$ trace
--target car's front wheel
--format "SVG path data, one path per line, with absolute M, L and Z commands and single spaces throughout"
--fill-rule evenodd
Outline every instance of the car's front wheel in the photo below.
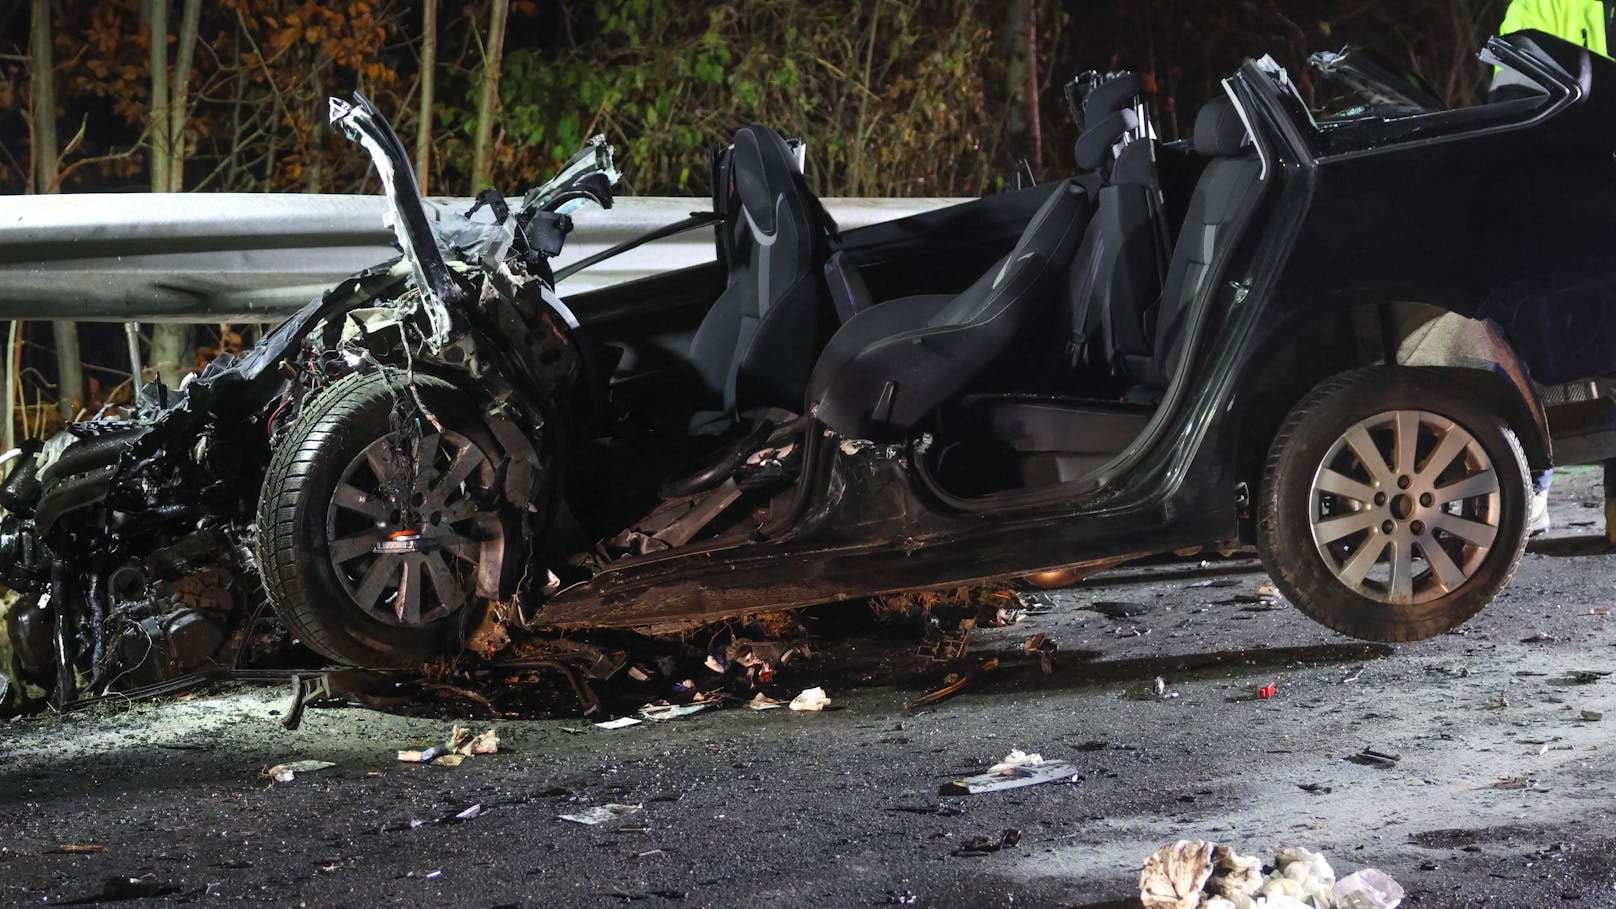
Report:
M 308 647 L 337 662 L 368 667 L 408 667 L 448 651 L 482 600 L 480 596 L 520 567 L 520 522 L 500 488 L 508 466 L 474 405 L 450 384 L 429 376 L 415 376 L 412 389 L 402 373 L 386 369 L 341 378 L 317 397 L 277 443 L 260 496 L 257 549 L 265 585 L 280 618 Z
M 1321 384 L 1290 412 L 1270 450 L 1256 516 L 1259 551 L 1277 586 L 1303 613 L 1332 628 L 1359 638 L 1381 641 L 1417 641 L 1458 627 L 1488 604 L 1509 579 L 1524 547 L 1530 493 L 1526 463 L 1519 441 L 1488 404 L 1467 388 L 1434 371 L 1400 367 L 1380 367 L 1348 373 Z

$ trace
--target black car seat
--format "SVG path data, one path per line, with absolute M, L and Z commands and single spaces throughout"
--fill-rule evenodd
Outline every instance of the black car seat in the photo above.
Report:
M 1168 383 L 1187 314 L 1208 276 L 1216 254 L 1231 238 L 1245 202 L 1260 181 L 1261 166 L 1236 107 L 1228 97 L 1219 97 L 1205 104 L 1198 114 L 1192 139 L 1195 152 L 1210 159 L 1197 182 L 1164 279 L 1148 351 L 1130 352 L 1123 348 L 1123 334 L 1113 334 L 1109 342 L 1122 352 L 1118 361 L 1129 381 L 1148 388 L 1164 388 Z M 1113 332 L 1137 318 L 1123 309 L 1115 311 L 1109 324 Z
M 1162 227 L 1161 192 L 1155 164 L 1155 143 L 1138 119 L 1137 106 L 1145 89 L 1136 76 L 1127 75 L 1102 82 L 1084 100 L 1085 130 L 1074 149 L 1078 167 L 1098 175 L 1098 184 L 1089 189 L 1095 200 L 1093 220 L 1069 269 L 1068 286 L 1066 371 L 1091 366 L 1086 372 L 1110 373 L 1114 344 L 1130 350 L 1150 350 L 1139 315 L 1159 297 L 1166 256 Z M 1134 318 L 1119 318 L 1123 313 L 1136 314 Z
M 1130 136 L 1141 134 L 1137 108 L 1147 91 L 1143 81 L 1133 73 L 1124 73 L 1099 83 L 1082 100 L 1080 123 L 1081 133 L 1074 147 L 1074 158 L 1083 181 L 1091 191 L 1110 178 L 1113 164 L 1113 148 Z
M 799 412 L 814 361 L 834 322 L 820 274 L 836 228 L 803 181 L 791 151 L 777 131 L 752 124 L 737 131 L 726 164 L 719 167 L 720 199 L 727 196 L 729 244 L 727 286 L 698 326 L 688 356 L 709 397 L 706 405 L 716 411 L 698 415 L 693 424 L 719 422 L 743 412 L 771 408 Z
M 1139 382 L 1122 401 L 1101 401 L 1043 395 L 989 396 L 976 402 L 968 418 L 988 444 L 976 443 L 976 459 L 964 458 L 965 467 L 953 469 L 941 458 L 941 473 L 966 494 L 984 494 L 1010 486 L 1035 487 L 1078 480 L 1107 464 L 1139 435 L 1150 419 L 1152 407 L 1136 402 L 1153 401 L 1166 384 L 1182 338 L 1184 316 L 1202 288 L 1217 253 L 1231 240 L 1243 202 L 1255 188 L 1262 168 L 1246 143 L 1246 132 L 1231 101 L 1223 97 L 1202 108 L 1193 139 L 1197 153 L 1210 158 L 1191 196 L 1187 215 L 1158 296 L 1140 286 L 1159 273 L 1158 266 L 1127 262 L 1129 245 L 1145 251 L 1155 245 L 1153 238 L 1140 233 L 1137 220 L 1122 230 L 1118 221 L 1149 181 L 1128 157 L 1133 147 L 1149 147 L 1139 140 L 1122 147 L 1108 172 L 1111 182 L 1097 190 L 1097 209 L 1073 268 L 1074 319 L 1088 306 L 1101 306 L 1105 348 L 1110 351 L 1143 350 L 1119 355 L 1117 365 L 1128 372 L 1123 382 Z M 1097 249 L 1124 250 L 1119 258 L 1085 272 L 1084 253 Z M 984 475 L 982 464 L 1000 463 L 979 454 L 997 444 L 1008 456 L 1010 469 Z M 1145 331 L 1146 303 L 1157 317 L 1153 331 Z
M 1141 133 L 1135 108 L 1147 93 L 1142 79 L 1131 73 L 1124 73 L 1097 83 L 1074 108 L 1074 115 L 1080 126 L 1089 124 L 1073 149 L 1078 171 L 1074 181 L 1089 195 L 1091 209 L 1100 189 L 1111 181 L 1115 158 L 1112 148 Z M 852 256 L 844 251 L 833 254 L 824 268 L 834 308 L 839 320 L 844 323 L 859 313 L 877 304 Z M 1077 259 L 1072 264 L 1074 275 L 1079 268 Z M 1128 165 L 1130 174 L 1137 170 L 1137 165 Z M 1153 170 L 1153 157 L 1147 157 L 1147 161 Z M 1160 285 L 1158 273 L 1154 285 Z
M 1031 350 L 1047 362 L 1039 381 L 1009 393 L 977 394 L 963 399 L 936 457 L 937 474 L 947 487 L 966 495 L 986 494 L 1009 487 L 1034 487 L 1075 480 L 1105 463 L 1131 442 L 1149 419 L 1148 410 L 1098 401 L 1114 397 L 1116 382 L 1111 373 L 1102 329 L 1107 312 L 1126 305 L 1141 309 L 1158 298 L 1164 267 L 1159 184 L 1156 176 L 1154 139 L 1140 118 L 1144 87 L 1137 77 L 1127 74 L 1098 83 L 1083 99 L 1078 119 L 1086 125 L 1073 152 L 1094 203 L 1092 217 L 1066 273 L 1065 306 L 1059 309 L 1057 328 Z
M 897 439 L 943 402 L 956 395 L 988 365 L 1009 352 L 1030 330 L 1047 329 L 1046 317 L 1089 219 L 1088 194 L 1074 180 L 1064 180 L 1029 222 L 1013 251 L 959 295 L 899 298 L 857 313 L 836 332 L 812 373 L 808 395 L 818 419 L 843 435 L 878 440 Z

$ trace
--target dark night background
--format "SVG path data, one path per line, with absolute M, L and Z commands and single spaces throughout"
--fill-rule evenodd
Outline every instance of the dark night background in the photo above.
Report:
M 1070 174 L 1075 128 L 1060 86 L 1081 70 L 1131 69 L 1147 77 L 1162 138 L 1182 138 L 1200 105 L 1245 58 L 1268 53 L 1288 67 L 1304 95 L 1311 90 L 1304 62 L 1310 52 L 1355 44 L 1424 79 L 1453 105 L 1476 101 L 1489 74 L 1474 53 L 1502 19 L 1506 0 L 761 0 L 694 5 L 678 0 L 435 0 L 0 0 L 0 193 L 116 191 L 377 192 L 368 159 L 326 126 L 327 96 L 361 90 L 391 119 L 432 195 L 468 194 L 486 184 L 517 192 L 544 179 L 591 135 L 603 132 L 617 148 L 623 194 L 706 195 L 706 154 L 745 123 L 763 123 L 809 140 L 808 180 L 824 196 L 973 196 L 997 191 L 1023 158 L 1040 181 Z M 65 417 L 127 396 L 127 352 L 120 328 L 80 325 L 80 351 L 56 349 L 48 323 L 21 324 L 16 352 L 21 394 L 36 422 L 23 435 L 49 433 Z M 147 363 L 169 379 L 253 338 L 261 326 L 146 326 Z M 72 361 L 85 365 L 83 389 L 55 382 Z
M 1423 77 L 1456 104 L 1473 100 L 1486 74 L 1473 53 L 1503 17 L 1504 0 L 985 0 L 782 1 L 701 5 L 655 0 L 512 0 L 499 70 L 499 106 L 493 111 L 491 179 L 510 189 L 540 177 L 593 131 L 604 131 L 621 149 L 627 192 L 702 193 L 702 152 L 745 122 L 760 121 L 812 140 L 816 190 L 828 195 L 970 195 L 992 190 L 1018 157 L 1033 159 L 1043 177 L 1063 172 L 1073 131 L 1057 86 L 1082 68 L 1130 68 L 1153 76 L 1162 133 L 1176 138 L 1219 80 L 1246 57 L 1270 52 L 1298 76 L 1307 53 L 1353 43 Z M 182 190 L 358 191 L 366 175 L 364 164 L 322 126 L 325 95 L 362 88 L 389 114 L 408 145 L 418 129 L 422 6 L 397 0 L 222 0 L 201 5 L 188 107 L 178 141 Z M 148 189 L 151 104 L 148 0 L 10 0 L 0 19 L 0 192 L 25 192 L 32 167 L 30 7 L 50 9 L 59 149 L 83 127 L 82 139 L 61 155 L 62 191 Z M 488 0 L 439 3 L 429 182 L 435 191 L 469 191 L 479 80 L 490 33 Z M 169 67 L 178 55 L 184 0 L 172 0 L 167 13 Z M 1026 90 L 1028 51 L 1036 66 L 1036 105 Z

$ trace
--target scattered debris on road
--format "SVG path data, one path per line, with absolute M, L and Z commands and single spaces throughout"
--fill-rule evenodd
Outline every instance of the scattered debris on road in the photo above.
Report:
M 593 724 L 598 728 L 610 730 L 616 730 L 631 727 L 644 722 L 640 719 L 635 717 L 627 717 L 625 716 Z
M 96 854 L 105 851 L 106 846 L 98 844 L 76 843 L 61 843 L 46 852 L 53 854 Z
M 822 687 L 813 687 L 803 691 L 794 698 L 788 705 L 790 710 L 795 711 L 817 712 L 825 709 L 832 702 Z
M 1185 589 L 1224 588 L 1228 588 L 1238 586 L 1241 582 L 1231 578 L 1215 578 L 1196 581 L 1185 585 Z
M 276 783 L 291 782 L 297 774 L 314 772 L 336 766 L 335 762 L 319 760 L 302 760 L 274 765 L 262 773 Z
M 120 876 L 104 879 L 99 897 L 91 897 L 73 901 L 78 903 L 93 902 L 106 902 L 147 898 L 170 895 L 179 892 L 179 887 L 165 883 L 158 879 L 154 873 L 137 877 Z
M 1262 863 L 1254 857 L 1240 855 L 1230 847 L 1199 840 L 1181 840 L 1164 846 L 1148 857 L 1139 876 L 1140 900 L 1145 909 L 1396 909 L 1405 893 L 1391 877 L 1374 868 L 1363 869 L 1337 881 L 1335 872 L 1323 855 L 1298 846 L 1280 850 L 1267 877 L 1261 873 Z
M 1075 766 L 1065 761 L 1046 761 L 1040 754 L 1014 749 L 1000 762 L 989 768 L 986 772 L 943 784 L 939 789 L 941 795 L 965 795 L 1004 790 L 1053 782 L 1079 782 L 1083 778 Z
M 1336 880 L 1335 872 L 1324 856 L 1301 847 L 1286 847 L 1279 852 L 1274 862 L 1274 871 L 1270 873 L 1261 890 L 1262 895 L 1271 899 L 1280 896 L 1289 897 L 1305 906 L 1331 907 L 1331 893 Z
M 431 763 L 443 766 L 458 766 L 466 757 L 498 753 L 500 742 L 496 730 L 490 729 L 474 736 L 469 730 L 454 724 L 448 739 L 441 743 L 429 744 L 417 749 L 398 750 L 396 760 L 406 763 Z
M 1378 750 L 1370 747 L 1366 747 L 1359 752 L 1349 757 L 1348 761 L 1368 766 L 1373 766 L 1386 768 L 1395 766 L 1401 761 L 1401 755 L 1395 753 Z
M 1037 659 L 1042 672 L 1047 675 L 1053 673 L 1055 655 L 1058 650 L 1058 644 L 1043 633 L 1038 633 L 1024 642 L 1023 649 L 1024 653 Z
M 669 720 L 691 715 L 703 711 L 709 706 L 705 703 L 695 703 L 679 705 L 662 702 L 663 703 L 647 704 L 641 707 L 639 713 L 643 719 L 658 721 Z
M 611 803 L 605 805 L 592 807 L 582 811 L 558 815 L 559 819 L 567 822 L 589 826 L 596 826 L 617 818 L 626 816 L 640 811 L 644 806 L 638 804 L 632 805 Z
M 1026 616 L 1030 617 L 1048 614 L 1055 610 L 1055 601 L 1051 596 L 1045 593 L 1028 591 L 1022 591 L 1014 593 L 1014 598 L 1021 612 Z
M 936 628 L 929 632 L 918 647 L 916 653 L 935 662 L 950 662 L 962 658 L 967 651 L 970 638 L 976 624 L 976 618 L 961 619 L 956 627 L 950 631 Z
M 1388 875 L 1374 868 L 1366 868 L 1347 876 L 1336 883 L 1331 895 L 1335 909 L 1396 909 L 1405 895 L 1404 889 Z
M 283 713 L 281 724 L 285 729 L 294 730 L 299 729 L 306 707 L 356 703 L 375 708 L 397 706 L 407 702 L 410 698 L 398 689 L 399 674 L 357 669 L 344 669 L 306 673 L 293 673 L 291 680 L 291 699 Z
M 496 754 L 500 747 L 500 740 L 495 729 L 491 728 L 473 736 L 470 731 L 456 724 L 452 729 L 449 744 L 453 751 L 463 756 Z
M 1277 683 L 1272 682 L 1259 688 L 1257 693 L 1259 699 L 1267 700 L 1273 698 L 1277 691 Z
M 972 678 L 970 674 L 951 673 L 944 677 L 942 687 L 933 690 L 905 703 L 905 708 L 911 710 L 937 703 L 946 700 L 963 690 Z
M 1125 696 L 1134 700 L 1172 700 L 1180 697 L 1180 692 L 1169 689 L 1164 677 L 1156 676 L 1152 681 L 1141 686 L 1134 686 L 1125 692 Z
M 1148 857 L 1142 870 L 1139 883 L 1142 903 L 1146 909 L 1194 909 L 1212 905 L 1213 898 L 1221 904 L 1254 894 L 1262 884 L 1258 860 L 1239 855 L 1230 848 L 1199 840 L 1181 840 L 1163 847 Z
M 985 836 L 979 835 L 970 837 L 964 840 L 951 854 L 957 857 L 981 857 L 1017 845 L 1022 837 L 1019 829 L 1008 828 L 996 835 Z

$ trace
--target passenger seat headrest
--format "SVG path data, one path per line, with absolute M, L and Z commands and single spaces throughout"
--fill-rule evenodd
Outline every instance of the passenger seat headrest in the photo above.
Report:
M 1206 103 L 1198 113 L 1193 134 L 1193 142 L 1196 152 L 1204 156 L 1215 157 L 1228 157 L 1242 154 L 1249 145 L 1246 129 L 1233 102 L 1226 96 L 1220 96 Z
M 1077 166 L 1084 171 L 1096 170 L 1106 163 L 1110 156 L 1112 148 L 1128 130 L 1138 127 L 1138 119 L 1132 110 L 1123 110 L 1114 113 L 1097 122 L 1091 121 L 1079 138 L 1074 149 Z
M 1083 102 L 1084 124 L 1090 126 L 1121 109 L 1134 98 L 1144 94 L 1144 85 L 1139 77 L 1130 72 L 1102 82 L 1091 90 Z

